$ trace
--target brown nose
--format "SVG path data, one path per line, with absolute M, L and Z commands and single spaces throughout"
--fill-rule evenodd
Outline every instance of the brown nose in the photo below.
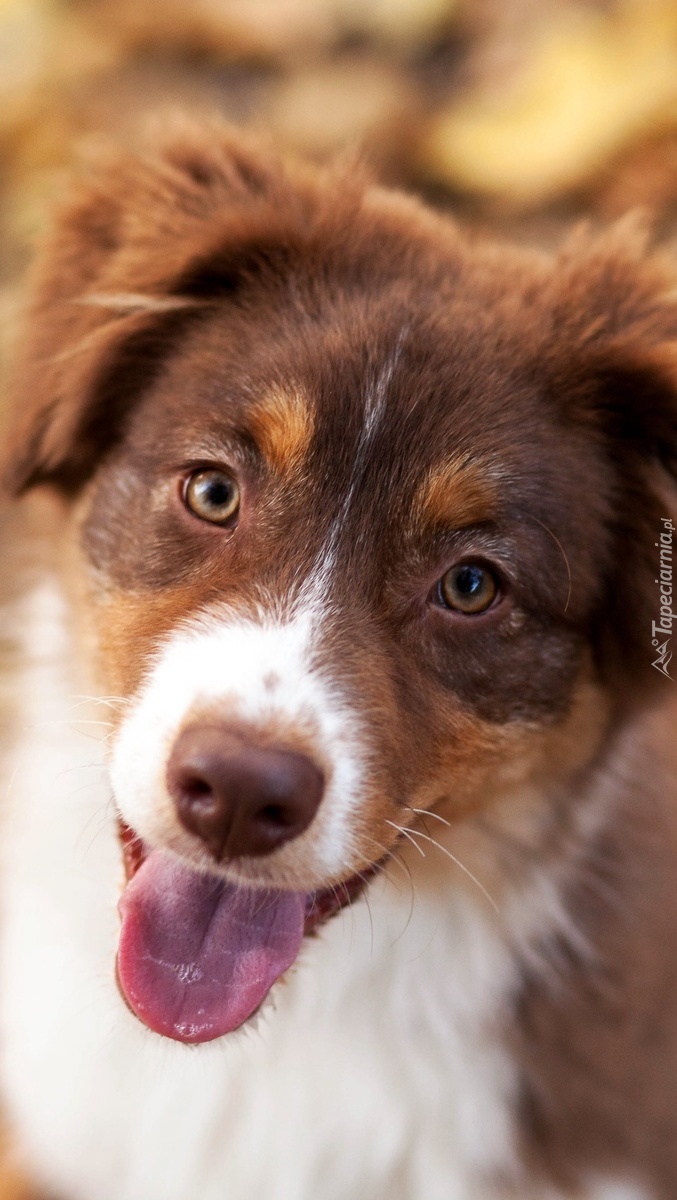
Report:
M 174 800 L 179 819 L 186 830 L 200 838 L 216 860 L 245 856 L 263 856 L 300 835 L 311 823 L 321 800 L 324 782 L 322 774 L 308 758 L 291 751 L 259 747 L 218 726 L 192 726 L 180 734 L 172 750 L 167 773 L 168 789 Z

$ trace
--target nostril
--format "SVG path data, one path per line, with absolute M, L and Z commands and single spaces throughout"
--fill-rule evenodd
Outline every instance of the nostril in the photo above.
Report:
M 193 776 L 188 776 L 178 781 L 178 788 L 188 800 L 193 800 L 197 801 L 213 796 L 213 788 L 207 781 L 201 778 Z
M 296 820 L 296 815 L 290 808 L 286 808 L 279 804 L 268 804 L 259 810 L 257 816 L 261 823 L 280 829 L 285 829 L 295 824 Z

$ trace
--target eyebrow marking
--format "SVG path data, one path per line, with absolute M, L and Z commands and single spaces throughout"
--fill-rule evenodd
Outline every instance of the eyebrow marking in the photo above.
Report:
M 433 468 L 427 475 L 414 500 L 413 509 L 415 518 L 427 524 L 452 524 L 459 527 L 490 518 L 494 515 L 496 495 L 490 469 L 465 453 Z
M 285 390 L 277 388 L 266 394 L 254 410 L 252 416 L 252 432 L 262 452 L 272 465 L 282 471 L 287 471 L 297 466 L 308 448 L 314 431 L 315 415 L 309 399 L 299 390 Z

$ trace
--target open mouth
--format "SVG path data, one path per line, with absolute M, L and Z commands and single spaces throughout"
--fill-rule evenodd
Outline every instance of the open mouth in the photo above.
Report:
M 275 982 L 296 960 L 304 937 L 357 897 L 383 865 L 385 859 L 335 886 L 308 893 L 251 888 L 197 872 L 169 852 L 149 849 L 121 820 L 119 825 L 127 882 L 119 906 L 122 924 L 117 962 L 117 977 L 123 996 L 134 1013 L 153 1031 L 186 1043 L 206 1042 L 235 1030 L 258 1010 Z

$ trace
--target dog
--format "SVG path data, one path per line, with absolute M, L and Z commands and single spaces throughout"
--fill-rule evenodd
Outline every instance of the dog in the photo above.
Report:
M 374 185 L 356 166 L 292 164 L 227 126 L 184 124 L 140 150 L 114 152 L 74 183 L 37 258 L 11 392 L 4 476 L 24 525 L 6 613 L 22 664 L 12 676 L 15 713 L 4 783 L 0 1021 L 3 1100 L 37 1187 L 64 1200 L 670 1200 L 677 1194 L 677 850 L 673 683 L 670 673 L 673 484 L 677 471 L 677 292 L 671 255 L 650 247 L 637 222 L 575 233 L 553 254 L 486 242 L 412 197 Z

